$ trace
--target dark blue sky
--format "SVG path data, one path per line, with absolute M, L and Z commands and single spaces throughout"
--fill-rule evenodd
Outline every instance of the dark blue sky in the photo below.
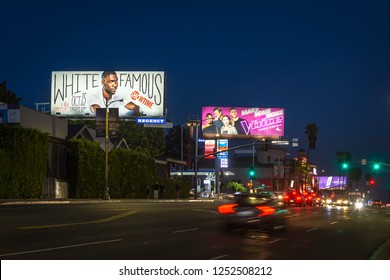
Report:
M 184 123 L 189 115 L 201 115 L 201 106 L 285 107 L 285 135 L 290 139 L 294 137 L 305 140 L 304 127 L 314 121 L 319 128 L 317 149 L 311 152 L 311 159 L 328 174 L 335 174 L 335 153 L 340 150 L 350 152 L 357 165 L 362 158 L 390 163 L 390 2 L 386 0 L 348 1 L 290 1 L 286 0 L 252 1 L 99 1 L 23 1 L 15 0 L 3 2 L 0 23 L 2 27 L 0 80 L 7 80 L 7 87 L 23 98 L 22 104 L 31 107 L 37 102 L 50 102 L 51 71 L 100 70 L 111 69 L 129 71 L 165 71 L 167 76 L 167 90 L 166 94 L 168 115 L 176 124 Z M 380 174 L 388 189 L 390 173 Z M 307 143 L 299 147 L 307 149 Z M 291 149 L 292 154 L 298 149 Z

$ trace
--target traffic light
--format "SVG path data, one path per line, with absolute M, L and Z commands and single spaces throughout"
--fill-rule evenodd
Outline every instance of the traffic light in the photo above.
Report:
M 373 169 L 375 170 L 379 170 L 380 168 L 380 163 L 376 162 L 373 164 Z
M 251 167 L 249 171 L 249 179 L 253 180 L 254 178 L 255 180 L 255 176 L 256 176 L 254 167 Z
M 349 165 L 348 162 L 343 162 L 341 166 L 342 169 L 344 170 L 348 169 Z
M 372 186 L 376 185 L 375 184 L 375 179 L 370 179 L 369 181 L 369 185 Z
M 221 179 L 224 175 L 224 170 L 221 170 L 220 173 L 220 177 Z

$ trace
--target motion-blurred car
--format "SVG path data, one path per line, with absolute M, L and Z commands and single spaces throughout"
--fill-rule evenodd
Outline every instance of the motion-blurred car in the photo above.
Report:
M 370 207 L 382 207 L 382 202 L 379 200 L 372 200 L 370 203 Z
M 275 197 L 276 200 L 279 205 L 283 205 L 284 203 L 284 192 L 275 191 L 274 193 Z
M 313 206 L 313 205 L 315 206 L 316 205 L 316 201 L 314 196 L 313 196 L 312 192 L 303 192 L 302 194 L 305 198 L 306 205 Z
M 303 207 L 306 206 L 306 199 L 303 194 L 298 191 L 295 190 L 287 192 L 284 196 L 284 205 L 288 206 L 293 205 L 299 206 Z
M 254 228 L 263 229 L 269 232 L 272 232 L 284 230 L 286 226 L 285 217 L 287 213 L 283 206 L 279 206 L 273 197 L 273 194 L 262 193 L 258 194 L 254 193 L 235 193 L 233 203 L 224 204 L 218 207 L 218 211 L 221 215 L 221 216 L 225 229 L 240 228 Z

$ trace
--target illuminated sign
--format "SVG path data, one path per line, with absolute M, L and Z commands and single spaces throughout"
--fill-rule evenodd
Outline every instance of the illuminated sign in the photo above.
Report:
M 139 124 L 166 124 L 166 119 L 164 118 L 136 118 L 136 123 Z
M 96 113 L 96 108 L 105 108 L 107 104 L 109 108 L 118 108 L 120 118 L 133 118 L 142 116 L 151 117 L 165 117 L 165 76 L 164 72 L 151 72 L 153 71 L 139 72 L 109 71 L 67 71 L 63 72 L 59 71 L 52 72 L 51 95 L 51 114 L 63 117 L 75 117 L 82 118 L 95 117 Z
M 220 167 L 223 168 L 228 168 L 228 140 L 226 139 L 218 139 L 217 142 L 217 151 L 221 153 L 218 154 L 218 157 L 220 161 Z
M 216 157 L 212 154 L 215 152 L 215 140 L 209 139 L 207 140 L 205 140 L 205 154 L 209 156 L 205 156 L 205 158 L 210 159 L 212 159 Z
M 245 139 L 274 138 L 284 136 L 284 108 L 263 108 L 241 107 L 226 107 L 208 106 L 206 107 L 202 107 L 202 132 L 204 138 L 234 138 Z
M 346 186 L 346 182 L 347 180 L 346 176 L 317 176 L 318 181 L 319 185 L 319 189 L 341 188 L 343 188 Z

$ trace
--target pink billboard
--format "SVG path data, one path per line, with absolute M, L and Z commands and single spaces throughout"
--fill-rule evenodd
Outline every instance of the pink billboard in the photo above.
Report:
M 276 138 L 284 136 L 284 108 L 263 108 L 241 107 L 229 107 L 207 106 L 202 108 L 202 133 L 204 138 L 239 138 L 244 139 L 257 138 Z

